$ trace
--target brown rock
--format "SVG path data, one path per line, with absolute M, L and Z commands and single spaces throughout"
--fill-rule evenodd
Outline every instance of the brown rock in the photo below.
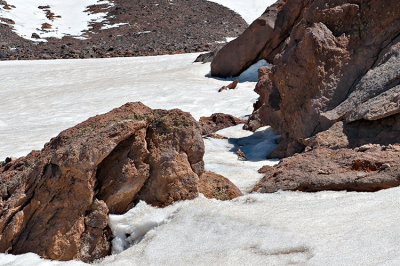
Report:
M 43 23 L 41 28 L 43 29 L 41 30 L 45 30 L 53 28 L 52 27 L 52 25 L 48 23 Z
M 340 144 L 341 148 L 348 140 L 348 148 L 371 142 L 385 145 L 400 142 L 399 118 L 400 50 L 400 29 L 397 25 L 400 21 L 400 13 L 394 11 L 400 9 L 400 2 L 372 0 L 365 4 L 350 0 L 316 1 L 301 0 L 299 5 L 286 10 L 294 1 L 287 1 L 282 9 L 274 7 L 278 15 L 268 17 L 275 20 L 275 27 L 273 32 L 269 29 L 263 30 L 269 42 L 284 35 L 281 46 L 272 46 L 277 49 L 264 48 L 260 53 L 262 58 L 273 60 L 273 67 L 269 72 L 264 70 L 256 87 L 256 92 L 260 94 L 259 100 L 255 105 L 255 110 L 248 124 L 248 128 L 253 129 L 265 125 L 271 125 L 283 137 L 276 149 L 270 156 L 285 157 L 303 150 L 308 139 L 313 137 L 319 132 L 327 130 L 339 121 L 343 122 Z M 284 29 L 285 35 L 275 32 L 280 17 L 290 16 L 290 10 L 299 15 L 295 23 Z M 261 33 L 252 33 L 251 27 L 242 36 L 255 41 Z M 253 45 L 244 42 L 242 46 L 254 51 Z M 240 53 L 244 48 L 237 48 L 229 53 Z M 236 68 L 241 63 L 234 63 Z M 334 146 L 332 140 L 330 146 Z
M 317 148 L 311 151 L 300 154 L 284 159 L 276 166 L 263 169 L 265 175 L 261 180 L 254 188 L 254 190 L 263 193 L 271 193 L 281 190 L 296 190 L 308 192 L 313 192 L 327 190 L 339 191 L 339 190 L 371 192 L 398 186 L 400 185 L 400 153 L 394 149 L 377 145 L 372 145 L 370 149 L 360 152 L 350 149 L 340 149 L 334 150 L 326 148 Z
M 293 0 L 289 1 L 283 0 L 278 0 L 275 4 L 271 6 L 257 19 L 236 39 L 230 42 L 217 53 L 211 64 L 211 75 L 219 77 L 226 77 L 237 76 L 243 71 L 256 62 L 261 59 L 266 59 L 271 62 L 274 57 L 279 50 L 278 49 L 282 44 L 290 33 L 290 30 L 297 21 L 302 9 L 308 1 L 298 0 Z
M 31 38 L 38 39 L 40 39 L 40 36 L 36 33 L 32 33 Z
M 237 87 L 238 81 L 236 78 L 233 82 L 226 86 L 221 87 L 218 91 L 219 92 L 223 92 L 221 91 L 226 90 L 235 89 Z
M 243 195 L 241 191 L 230 181 L 226 178 L 220 175 L 216 174 L 212 172 L 204 172 L 200 177 L 199 188 L 199 192 L 203 194 L 208 198 L 214 198 L 220 200 L 230 200 Z
M 240 124 L 244 124 L 246 121 L 240 119 L 231 115 L 220 113 L 216 113 L 208 117 L 201 117 L 199 121 L 200 125 L 202 129 L 202 135 L 209 135 L 218 131 L 222 129 Z
M 8 163 L 0 169 L 0 252 L 7 252 L 15 254 L 34 252 L 45 258 L 61 260 L 75 259 L 89 261 L 103 257 L 110 253 L 110 230 L 108 226 L 108 212 L 121 213 L 127 210 L 139 199 L 158 206 L 165 206 L 177 200 L 192 199 L 198 195 L 198 177 L 203 171 L 203 160 L 204 148 L 198 124 L 190 115 L 179 110 L 152 110 L 140 103 L 129 103 L 106 114 L 94 117 L 74 127 L 64 131 L 54 138 L 40 151 L 34 151 L 27 156 Z
M 7 24 L 14 25 L 15 23 L 15 21 L 11 19 L 5 18 L 0 17 L 0 21 L 6 23 Z

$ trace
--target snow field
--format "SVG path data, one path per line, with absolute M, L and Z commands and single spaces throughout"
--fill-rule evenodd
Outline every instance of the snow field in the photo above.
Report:
M 124 215 L 110 215 L 110 222 L 114 233 L 118 238 L 118 244 L 114 247 L 131 247 L 121 252 L 114 250 L 114 254 L 94 264 L 97 265 L 265 265 L 285 265 L 289 264 L 308 265 L 398 265 L 399 259 L 400 229 L 397 222 L 400 217 L 400 187 L 373 193 L 323 192 L 318 193 L 280 192 L 272 194 L 252 194 L 229 201 L 223 202 L 200 197 L 192 201 L 179 202 L 163 209 L 152 207 L 142 202 Z M 0 254 L 0 265 L 25 265 L 30 262 L 40 265 L 83 265 L 79 262 L 52 262 L 39 259 L 36 255 L 28 254 L 17 256 Z
M 41 149 L 46 142 L 63 130 L 87 119 L 92 116 L 107 112 L 130 101 L 140 101 L 152 108 L 167 109 L 179 108 L 190 113 L 197 119 L 218 112 L 228 113 L 242 118 L 252 112 L 252 105 L 257 99 L 258 95 L 253 91 L 256 82 L 242 81 L 235 90 L 217 92 L 220 87 L 228 84 L 230 80 L 222 80 L 206 77 L 209 70 L 209 64 L 192 63 L 198 54 L 185 54 L 170 56 L 80 60 L 18 61 L 0 62 L 0 73 L 3 78 L 0 87 L 0 117 L 2 121 L 0 125 L 0 159 L 10 156 L 18 157 L 25 155 L 33 149 Z M 253 81 L 258 72 L 253 69 Z M 250 72 L 246 72 L 246 78 L 251 78 Z

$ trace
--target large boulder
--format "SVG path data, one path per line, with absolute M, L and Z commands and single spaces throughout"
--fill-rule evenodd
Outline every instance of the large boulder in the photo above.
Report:
M 368 1 L 348 0 L 289 0 L 281 2 L 281 9 L 273 5 L 263 16 L 277 10 L 277 16 L 269 16 L 270 20 L 276 17 L 274 30 L 266 30 L 252 33 L 250 28 L 242 35 L 250 40 L 261 38 L 257 35 L 265 35 L 269 43 L 283 35 L 277 31 L 280 17 L 289 16 L 291 10 L 298 15 L 294 23 L 285 29 L 286 34 L 280 45 L 274 45 L 275 49 L 263 48 L 257 52 L 260 56 L 250 62 L 262 58 L 269 59 L 273 64 L 273 68 L 261 70 L 259 82 L 256 89 L 260 96 L 248 125 L 249 130 L 264 125 L 271 125 L 282 137 L 277 147 L 269 156 L 282 158 L 303 150 L 309 138 L 320 132 L 330 128 L 339 122 L 343 123 L 344 132 L 350 139 L 348 147 L 355 147 L 367 142 L 387 144 L 400 142 L 400 59 L 400 2 L 389 0 L 372 0 Z M 250 41 L 247 45 L 247 50 L 255 50 Z M 237 67 L 242 64 L 232 61 Z M 241 50 L 235 49 L 239 55 Z
M 281 46 L 289 34 L 292 27 L 298 20 L 300 14 L 307 1 L 299 0 L 279 0 L 271 6 L 257 19 L 237 38 L 229 43 L 218 51 L 211 63 L 211 75 L 219 77 L 228 77 L 237 76 L 247 68 L 261 59 L 266 59 L 271 62 Z
M 156 206 L 165 206 L 179 200 L 192 199 L 198 196 L 198 187 L 199 177 L 204 171 L 203 161 L 204 147 L 199 126 L 190 114 L 177 110 L 152 110 L 140 103 L 129 103 L 106 114 L 93 117 L 78 125 L 62 132 L 45 145 L 41 151 L 33 151 L 27 156 L 9 162 L 0 169 L 0 251 L 16 254 L 34 252 L 45 258 L 60 260 L 76 259 L 86 261 L 92 261 L 110 253 L 110 230 L 108 226 L 108 213 L 123 213 L 141 199 Z
M 355 149 L 347 149 L 345 148 L 333 150 L 328 148 L 317 148 L 304 153 L 283 159 L 279 164 L 273 167 L 264 167 L 262 170 L 264 176 L 254 188 L 254 191 L 265 193 L 271 193 L 280 190 L 293 190 L 309 192 L 313 192 L 327 190 L 332 190 L 337 191 L 342 190 L 364 192 L 372 192 L 384 189 L 395 187 L 400 185 L 400 146 L 392 145 L 388 146 L 372 145 L 365 145 Z

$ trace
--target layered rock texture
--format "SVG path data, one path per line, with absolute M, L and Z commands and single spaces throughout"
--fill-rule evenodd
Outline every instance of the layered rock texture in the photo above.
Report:
M 366 145 L 356 149 L 339 149 L 319 148 L 284 159 L 276 167 L 265 167 L 261 170 L 265 175 L 258 184 L 254 187 L 254 191 L 265 193 L 271 193 L 280 190 L 295 190 L 309 192 L 313 192 L 327 190 L 333 190 L 337 191 L 342 190 L 364 192 L 372 192 L 398 186 L 400 185 L 400 145 L 383 146 L 377 145 Z
M 315 138 L 317 133 L 329 130 L 326 134 L 331 140 L 340 135 L 340 143 L 330 142 L 330 147 L 348 147 L 352 148 L 368 143 L 387 145 L 400 142 L 400 11 L 400 2 L 389 0 L 280 0 L 271 7 L 238 38 L 220 50 L 212 63 L 211 74 L 219 76 L 234 76 L 259 59 L 266 59 L 273 63 L 273 68 L 260 69 L 260 78 L 255 91 L 261 95 L 248 124 L 248 128 L 255 129 L 263 125 L 271 125 L 282 137 L 277 147 L 269 156 L 280 158 L 298 153 Z
M 0 170 L 0 252 L 7 252 L 15 254 L 34 252 L 45 258 L 64 260 L 75 259 L 89 261 L 103 257 L 110 253 L 110 230 L 108 226 L 108 213 L 123 213 L 133 206 L 140 199 L 157 206 L 165 206 L 179 200 L 192 199 L 198 196 L 199 177 L 204 171 L 203 160 L 204 146 L 199 125 L 190 115 L 179 110 L 152 110 L 140 103 L 129 103 L 106 114 L 94 117 L 74 127 L 64 131 L 47 143 L 41 151 L 33 151 L 27 156 L 6 163 Z

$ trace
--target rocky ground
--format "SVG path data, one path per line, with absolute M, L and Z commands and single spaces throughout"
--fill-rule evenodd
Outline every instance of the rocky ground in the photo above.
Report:
M 200 0 L 151 1 L 143 0 L 132 1 L 126 0 L 112 0 L 113 6 L 108 8 L 107 23 L 111 25 L 122 23 L 127 23 L 116 28 L 101 29 L 106 23 L 91 23 L 89 31 L 85 32 L 86 40 L 81 40 L 71 37 L 65 37 L 61 39 L 49 38 L 47 42 L 35 42 L 21 38 L 12 31 L 12 21 L 2 21 L 9 24 L 0 24 L 0 60 L 43 59 L 68 58 L 90 58 L 136 56 L 143 56 L 195 52 L 207 51 L 212 50 L 228 37 L 235 37 L 245 30 L 247 24 L 239 15 L 224 7 L 208 1 Z M 104 12 L 101 6 L 93 6 L 89 8 L 91 12 Z M 2 8 L 6 6 L 6 1 L 1 1 Z

